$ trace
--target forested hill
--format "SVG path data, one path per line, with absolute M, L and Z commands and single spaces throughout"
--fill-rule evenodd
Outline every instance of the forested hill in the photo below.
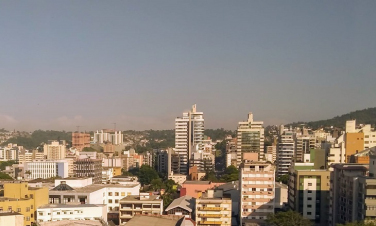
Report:
M 376 124 L 376 107 L 372 108 L 369 108 L 352 112 L 339 116 L 337 116 L 331 119 L 315 121 L 307 122 L 295 122 L 288 125 L 296 126 L 300 124 L 305 124 L 310 127 L 314 129 L 317 129 L 323 127 L 328 127 L 333 126 L 339 128 L 345 128 L 345 125 L 347 120 L 352 120 L 356 119 L 356 123 L 359 124 L 370 124 L 374 127 Z
M 44 143 L 50 140 L 66 140 L 69 144 L 72 140 L 71 135 L 72 137 L 71 132 L 59 131 L 55 131 L 49 130 L 45 131 L 41 130 L 35 130 L 31 135 L 27 136 L 19 136 L 11 138 L 7 141 L 2 144 L 3 145 L 10 143 L 12 143 L 16 144 L 20 146 L 24 146 L 27 149 L 32 149 L 38 147 L 43 141 Z

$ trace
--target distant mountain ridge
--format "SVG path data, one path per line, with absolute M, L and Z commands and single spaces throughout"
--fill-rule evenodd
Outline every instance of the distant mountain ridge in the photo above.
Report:
M 370 124 L 375 127 L 376 123 L 376 107 L 372 107 L 374 108 L 369 108 L 361 110 L 359 110 L 338 116 L 335 117 L 330 119 L 324 120 L 315 121 L 307 122 L 295 122 L 287 125 L 289 125 L 296 126 L 301 124 L 305 124 L 313 129 L 323 128 L 333 126 L 339 128 L 345 128 L 346 121 L 349 120 L 356 120 L 357 125 L 360 124 Z

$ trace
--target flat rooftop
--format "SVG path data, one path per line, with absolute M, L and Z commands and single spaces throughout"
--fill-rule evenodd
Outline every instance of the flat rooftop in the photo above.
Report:
M 124 185 L 120 184 L 93 184 L 85 187 L 78 188 L 74 188 L 74 190 L 61 191 L 57 191 L 51 190 L 49 192 L 50 194 L 67 193 L 90 193 L 107 187 L 116 188 L 133 188 L 139 185 L 140 184 L 128 184 Z
M 24 216 L 22 214 L 15 212 L 0 212 L 0 216 L 6 216 L 19 215 Z
M 143 201 L 160 201 L 162 200 L 159 195 L 150 195 L 149 198 L 141 198 L 141 200 L 139 195 L 130 195 L 126 197 L 125 197 L 119 201 L 130 201 L 134 202 Z
M 130 221 L 125 224 L 128 226 L 173 226 L 180 225 L 183 220 L 184 216 L 158 216 L 149 216 L 139 215 L 135 215 Z
M 50 204 L 44 205 L 38 208 L 39 209 L 43 209 L 60 208 L 75 208 L 80 207 L 78 208 L 93 207 L 99 207 L 106 206 L 103 204 L 82 204 L 78 203 L 76 204 Z
M 186 181 L 182 184 L 211 184 L 211 181 Z

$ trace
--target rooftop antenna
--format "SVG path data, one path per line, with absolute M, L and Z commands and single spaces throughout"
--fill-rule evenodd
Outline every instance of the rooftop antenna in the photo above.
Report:
M 111 123 L 114 124 L 114 133 L 116 130 L 116 121 L 115 123 Z

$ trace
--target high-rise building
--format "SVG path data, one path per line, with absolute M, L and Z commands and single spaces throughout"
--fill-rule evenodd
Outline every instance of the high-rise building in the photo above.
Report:
M 196 207 L 195 216 L 196 222 L 198 226 L 210 225 L 227 226 L 231 226 L 232 201 L 229 195 L 227 198 L 223 193 L 223 190 L 218 189 L 216 190 L 209 189 L 199 198 L 196 199 Z
M 238 122 L 237 137 L 237 152 L 240 157 L 241 161 L 248 159 L 249 153 L 257 153 L 260 160 L 265 160 L 264 151 L 264 129 L 262 121 L 253 121 L 253 114 L 250 112 L 248 115 L 248 121 Z M 241 162 L 237 162 L 237 166 L 239 166 Z
M 72 147 L 75 148 L 80 151 L 84 148 L 86 147 L 90 147 L 90 134 L 86 133 L 74 132 L 76 133 L 72 133 Z
M 65 140 L 61 140 L 59 141 L 55 140 L 51 140 L 46 144 L 44 146 L 44 155 L 50 160 L 55 160 L 64 159 L 66 156 L 66 144 Z
M 190 164 L 193 154 L 203 152 L 204 148 L 204 142 L 203 144 L 204 136 L 204 121 L 203 112 L 197 112 L 196 105 L 193 105 L 191 111 L 183 113 L 183 117 L 179 117 L 175 119 L 175 150 L 178 155 L 179 153 L 180 161 L 180 173 L 187 175 L 188 173 L 188 168 L 193 165 Z
M 268 215 L 275 212 L 274 211 L 275 183 L 275 172 L 274 167 L 271 163 L 246 160 L 240 165 L 240 175 L 239 179 L 240 195 L 240 209 L 239 213 L 240 217 L 240 225 L 252 224 L 252 223 L 256 225 L 265 223 Z
M 85 159 L 77 159 L 74 163 L 74 173 L 75 177 L 92 177 L 93 183 L 97 184 L 101 184 L 102 182 L 102 160 L 100 159 L 93 159 L 87 158 Z
M 288 174 L 288 170 L 292 162 L 294 156 L 295 146 L 294 135 L 293 131 L 289 130 L 284 130 L 280 136 L 279 136 L 277 148 L 277 175 L 280 176 Z
M 97 144 L 110 143 L 115 144 L 113 145 L 123 144 L 123 141 L 124 137 L 121 131 L 110 130 L 108 129 L 103 129 L 105 130 L 97 131 L 95 132 L 93 142 Z
M 359 189 L 359 178 L 366 176 L 368 169 L 368 165 L 356 164 L 333 164 L 330 179 L 330 203 L 328 225 L 335 226 L 339 224 L 344 224 L 347 222 L 351 222 L 364 220 L 365 218 L 360 216 L 363 212 L 362 210 L 365 205 L 364 201 L 368 198 L 371 203 L 370 207 L 375 206 L 374 195 L 366 192 L 367 185 Z M 372 185 L 367 188 L 374 188 Z
M 316 141 L 314 136 L 304 135 L 306 136 L 301 135 L 297 135 L 296 137 L 295 156 L 295 162 L 305 162 L 306 159 L 304 158 L 307 154 L 309 155 L 311 149 L 314 149 Z
M 158 150 L 156 153 L 156 164 L 157 170 L 160 174 L 161 173 L 167 174 L 168 172 L 168 163 L 169 165 L 168 158 L 168 152 L 171 150 Z
M 301 213 L 305 218 L 309 219 L 318 226 L 325 226 L 328 224 L 327 219 L 327 214 L 329 210 L 329 191 L 330 171 L 325 169 L 315 169 L 314 164 L 304 163 L 295 163 L 293 167 L 291 165 L 289 174 L 288 199 L 289 208 L 294 211 Z

